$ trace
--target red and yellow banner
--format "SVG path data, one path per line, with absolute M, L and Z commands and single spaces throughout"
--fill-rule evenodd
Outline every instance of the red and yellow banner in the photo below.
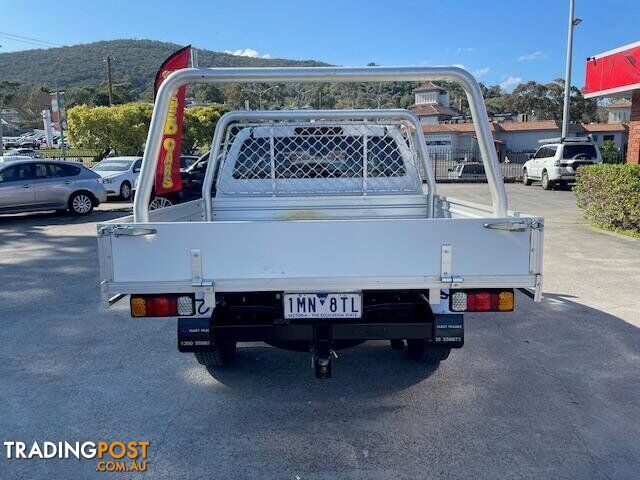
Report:
M 180 167 L 181 143 L 186 87 L 180 87 L 171 99 L 167 119 L 164 126 L 162 143 L 156 171 L 155 188 L 155 194 L 160 195 L 181 190 Z M 154 86 L 154 97 L 162 82 L 172 72 L 189 66 L 190 45 L 175 52 L 164 61 L 156 75 Z

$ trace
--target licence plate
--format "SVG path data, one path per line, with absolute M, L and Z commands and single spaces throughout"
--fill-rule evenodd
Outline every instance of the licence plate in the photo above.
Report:
M 361 318 L 362 314 L 362 297 L 360 293 L 296 293 L 296 294 L 284 294 L 284 315 L 285 319 L 328 318 Z

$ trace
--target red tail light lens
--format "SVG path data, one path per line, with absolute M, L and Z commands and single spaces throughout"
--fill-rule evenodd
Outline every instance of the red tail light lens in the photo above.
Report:
M 158 295 L 131 295 L 130 304 L 132 317 L 161 317 L 184 316 L 191 316 L 195 315 L 195 299 L 193 294 L 162 294 Z
M 491 294 L 488 292 L 478 292 L 468 296 L 473 297 L 474 311 L 491 311 Z

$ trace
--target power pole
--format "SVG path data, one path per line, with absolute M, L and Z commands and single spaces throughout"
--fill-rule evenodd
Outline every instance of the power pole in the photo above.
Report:
M 578 25 L 582 20 L 574 17 L 574 6 L 575 0 L 569 0 L 569 10 L 568 33 L 567 45 L 565 78 L 564 95 L 563 116 L 562 123 L 561 140 L 564 140 L 568 135 L 568 131 L 570 116 L 570 103 L 571 81 L 572 54 L 573 46 L 573 33 L 574 27 Z
M 108 86 L 108 90 L 109 106 L 112 106 L 113 102 L 112 80 L 111 63 L 111 59 L 110 55 L 107 55 L 106 60 L 107 64 Z
M 0 111 L 0 158 L 3 154 L 3 130 L 2 119 L 1 110 Z

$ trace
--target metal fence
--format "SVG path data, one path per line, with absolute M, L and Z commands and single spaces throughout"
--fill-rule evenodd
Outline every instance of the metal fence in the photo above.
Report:
M 469 167 L 481 163 L 482 159 L 478 150 L 467 150 L 459 149 L 444 151 L 430 148 L 429 154 L 435 171 L 436 182 L 486 182 L 483 168 L 477 173 L 472 173 L 477 170 Z M 501 172 L 505 182 L 522 182 L 523 165 L 536 150 L 521 149 L 523 150 L 503 150 L 498 152 Z M 601 155 L 604 163 L 626 163 L 626 150 L 620 150 L 601 150 Z M 463 168 L 464 164 L 469 166 Z
M 469 181 L 486 182 L 486 177 L 483 167 L 477 168 L 470 168 L 474 165 L 480 164 L 482 161 L 479 151 L 475 150 L 468 150 L 456 149 L 447 151 L 430 151 L 430 156 L 435 172 L 436 181 L 441 182 L 450 182 Z M 504 180 L 508 182 L 521 181 L 522 177 L 523 165 L 529 158 L 529 155 L 535 152 L 535 150 L 519 150 L 517 151 L 506 151 L 498 152 L 499 164 Z

